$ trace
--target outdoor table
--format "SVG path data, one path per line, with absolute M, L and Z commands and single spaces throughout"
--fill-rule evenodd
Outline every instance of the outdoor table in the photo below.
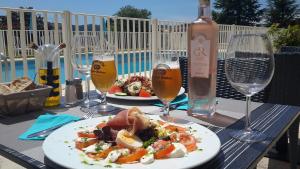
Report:
M 263 132 L 268 136 L 265 141 L 257 143 L 248 143 L 240 142 L 232 138 L 229 134 L 232 130 L 242 129 L 244 126 L 244 121 L 242 117 L 244 116 L 245 102 L 236 100 L 224 99 L 219 98 L 219 104 L 216 112 L 239 119 L 231 125 L 223 128 L 210 125 L 208 128 L 215 132 L 219 136 L 221 143 L 221 149 L 217 156 L 205 164 L 198 167 L 210 169 L 215 168 L 254 168 L 256 165 L 281 136 L 284 132 L 288 131 L 290 135 L 291 149 L 293 154 L 292 159 L 291 168 L 296 168 L 297 164 L 297 155 L 296 157 L 297 148 L 300 107 L 281 105 L 256 103 L 252 102 L 251 106 L 254 110 L 252 113 L 252 127 Z M 27 130 L 38 116 L 47 111 L 39 112 L 13 117 L 0 117 L 0 154 L 5 157 L 27 168 L 60 168 L 60 167 L 45 157 L 42 150 L 42 145 L 43 141 L 26 141 L 18 140 L 18 136 Z M 110 103 L 113 105 L 124 108 L 129 108 L 133 106 L 137 106 L 147 113 L 158 113 L 158 107 L 152 105 L 148 102 L 135 101 L 113 100 L 111 98 Z M 79 107 L 74 107 L 72 108 L 63 108 L 51 109 L 51 112 L 58 113 L 66 113 L 83 117 L 84 113 L 80 111 Z M 187 116 L 186 111 L 174 110 L 169 113 L 172 115 L 206 125 L 207 123 L 197 119 Z

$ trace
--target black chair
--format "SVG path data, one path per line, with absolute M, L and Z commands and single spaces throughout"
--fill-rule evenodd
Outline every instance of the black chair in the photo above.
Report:
M 272 81 L 269 86 L 269 95 L 268 102 L 276 104 L 284 104 L 289 105 L 300 106 L 300 52 L 281 52 L 274 55 L 275 59 L 275 70 Z M 284 134 L 282 138 L 277 142 L 276 146 L 277 154 L 271 154 L 270 157 L 279 158 L 277 159 L 285 160 L 287 159 L 288 145 L 288 139 L 287 134 Z M 298 129 L 288 132 L 293 133 L 299 133 Z M 298 142 L 298 140 L 294 140 L 294 142 Z
M 280 48 L 280 52 L 282 53 L 283 52 L 296 52 L 300 53 L 300 47 L 294 46 L 284 46 Z
M 237 91 L 231 86 L 226 77 L 226 75 L 224 69 L 224 65 L 225 61 L 223 60 L 218 60 L 217 71 L 217 86 L 216 93 L 217 97 L 232 99 L 239 100 L 245 100 L 245 96 Z M 180 62 L 180 66 L 182 77 L 182 86 L 186 89 L 184 90 L 188 91 L 188 68 L 187 57 L 180 57 L 179 62 Z M 266 102 L 268 98 L 268 95 L 266 94 L 266 90 L 264 90 L 260 92 L 252 97 L 251 98 L 252 101 L 257 102 Z

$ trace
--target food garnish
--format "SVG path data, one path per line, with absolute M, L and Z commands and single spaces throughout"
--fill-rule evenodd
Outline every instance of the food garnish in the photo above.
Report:
M 146 97 L 150 97 L 154 95 L 154 93 L 152 89 L 152 83 L 150 79 L 146 77 L 142 76 L 132 76 L 126 79 L 118 79 L 110 89 L 108 92 L 110 93 L 108 94 L 114 94 L 118 96 L 133 96 Z

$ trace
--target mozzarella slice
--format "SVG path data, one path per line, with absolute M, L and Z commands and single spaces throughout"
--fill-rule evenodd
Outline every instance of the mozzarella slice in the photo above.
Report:
M 175 149 L 171 152 L 169 156 L 172 158 L 179 158 L 183 157 L 187 154 L 187 150 L 185 146 L 183 144 L 179 143 L 171 143 L 174 145 Z
M 144 164 L 149 164 L 154 162 L 154 154 L 147 154 L 143 156 L 140 160 L 141 163 Z
M 120 149 L 111 151 L 106 158 L 105 161 L 107 163 L 115 162 L 121 155 L 125 155 L 124 156 L 129 154 L 130 153 L 129 149 L 125 148 L 124 149 Z

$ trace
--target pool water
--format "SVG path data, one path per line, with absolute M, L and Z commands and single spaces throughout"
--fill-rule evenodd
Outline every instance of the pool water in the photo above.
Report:
M 139 54 L 139 53 L 132 54 L 134 53 L 126 54 L 124 54 L 124 74 L 127 74 L 129 68 L 128 57 L 130 57 L 130 72 L 134 72 L 134 67 L 136 68 L 136 72 L 145 71 L 149 71 L 152 67 L 150 62 L 152 62 L 152 60 L 151 56 L 148 51 L 146 54 L 144 53 Z M 34 59 L 27 60 L 28 70 L 28 77 L 32 79 L 34 79 L 35 75 L 35 61 Z M 15 61 L 16 73 L 16 77 L 22 77 L 24 76 L 23 65 L 23 61 L 21 60 L 19 61 Z M 64 59 L 60 57 L 60 82 L 63 83 L 65 82 L 64 63 Z M 11 76 L 10 78 L 11 72 L 9 71 L 8 74 L 9 75 L 8 79 L 5 79 L 5 65 L 3 62 L 2 67 L 2 72 L 3 82 L 7 82 L 11 81 Z M 116 57 L 118 57 L 118 69 L 119 75 L 122 74 L 122 55 L 120 54 Z M 89 59 L 89 63 L 92 63 L 92 56 L 93 55 L 89 54 L 88 59 Z M 74 77 L 81 77 L 76 70 L 74 73 Z M 135 56 L 136 63 L 134 66 L 134 54 Z M 140 64 L 139 60 L 141 59 L 141 70 L 139 70 L 140 68 Z M 85 61 L 83 58 L 83 63 L 84 65 Z M 8 65 L 9 69 L 10 71 L 10 65 L 11 64 Z M 145 60 L 146 62 L 146 67 L 145 64 Z M 81 57 L 84 58 L 85 56 Z

